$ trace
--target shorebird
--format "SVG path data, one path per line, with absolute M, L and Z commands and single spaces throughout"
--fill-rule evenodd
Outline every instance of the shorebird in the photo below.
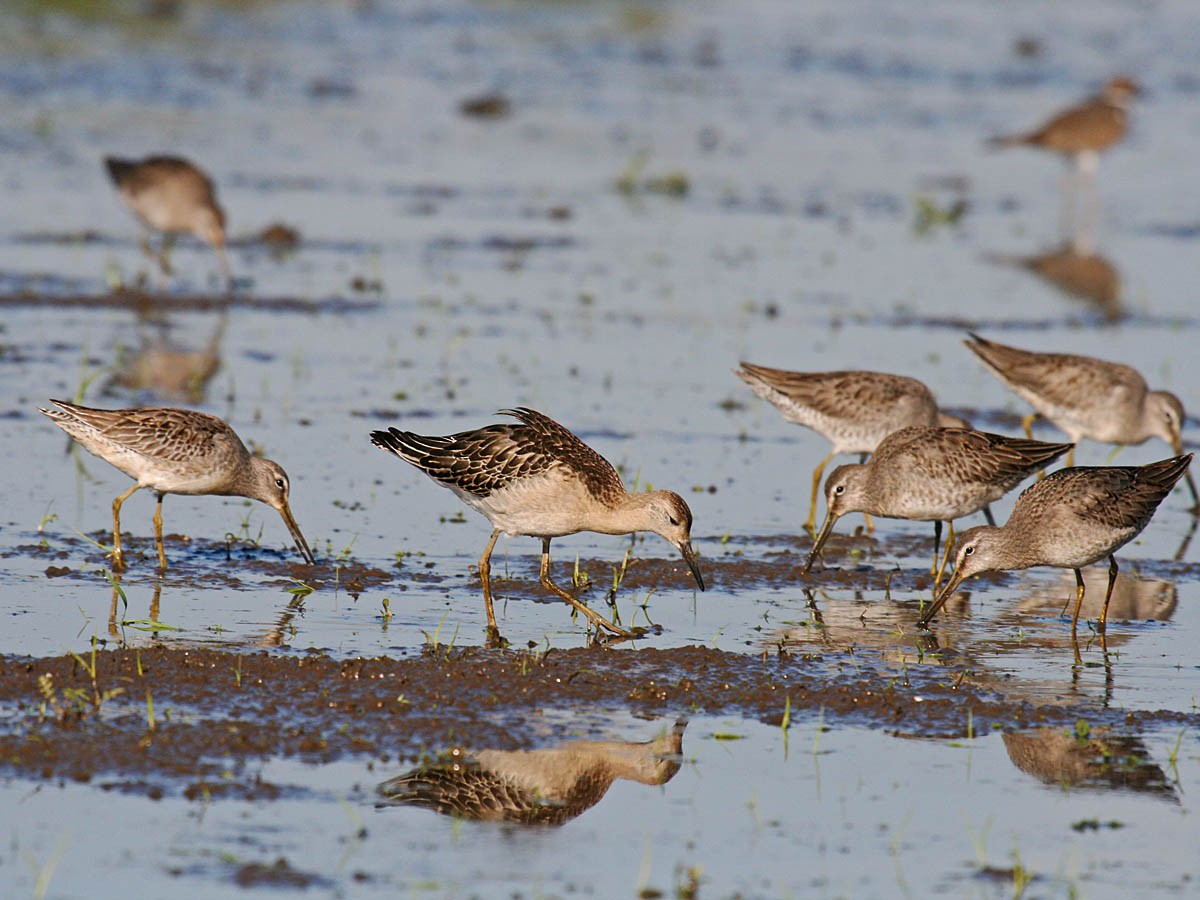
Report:
M 1100 153 L 1121 140 L 1127 132 L 1129 100 L 1141 93 L 1139 85 L 1129 76 L 1121 75 L 1111 79 L 1098 94 L 1054 116 L 1032 131 L 991 138 L 988 143 L 993 147 L 1029 146 L 1061 154 L 1069 162 L 1064 189 L 1063 225 L 1070 224 L 1067 212 L 1067 187 L 1074 173 L 1090 185 L 1093 181 Z
M 1081 166 L 1088 165 L 1080 159 L 1089 155 L 1093 166 L 1097 154 L 1120 141 L 1126 135 L 1129 101 L 1141 93 L 1140 86 L 1130 76 L 1120 75 L 1109 80 L 1098 94 L 1053 116 L 1032 131 L 997 136 L 990 139 L 989 144 L 996 147 L 1029 146 L 1062 154 Z
M 532 409 L 522 407 L 499 412 L 519 419 L 519 424 L 498 424 L 445 436 L 424 436 L 394 428 L 370 433 L 373 444 L 399 456 L 454 492 L 463 502 L 489 519 L 494 529 L 479 561 L 489 634 L 498 638 L 490 581 L 490 557 L 499 534 L 534 536 L 542 540 L 540 584 L 569 603 L 598 628 L 623 637 L 638 637 L 644 630 L 626 630 L 603 617 L 551 581 L 549 550 L 551 539 L 587 530 L 612 535 L 652 530 L 678 548 L 702 592 L 705 587 L 690 540 L 692 514 L 686 502 L 674 492 L 664 490 L 629 494 L 611 464 L 562 425 Z
M 1158 507 L 1189 468 L 1191 453 L 1140 466 L 1126 467 L 1078 467 L 1062 469 L 1033 484 L 1020 495 L 1007 522 L 1003 527 L 979 526 L 961 534 L 953 576 L 917 624 L 924 628 L 966 578 L 984 572 L 1022 569 L 1043 565 L 1074 569 L 1077 588 L 1071 628 L 1074 634 L 1085 590 L 1081 568 L 1108 556 L 1109 574 L 1105 601 L 1096 630 L 1105 631 L 1108 606 L 1119 569 L 1113 553 L 1137 536 L 1148 524 Z
M 225 213 L 217 201 L 212 181 L 203 171 L 186 159 L 170 156 L 151 156 L 137 161 L 106 156 L 105 166 L 122 200 L 146 229 L 163 232 L 164 238 L 157 258 L 165 275 L 171 272 L 167 256 L 176 233 L 190 233 L 214 247 L 226 286 L 232 282 L 225 244 Z M 143 240 L 143 248 L 153 256 L 148 240 Z
M 271 460 L 253 457 L 229 425 L 213 415 L 175 408 L 94 409 L 55 399 L 50 401 L 60 409 L 38 409 L 92 454 L 104 460 L 136 480 L 134 486 L 113 501 L 113 568 L 118 571 L 125 567 L 120 534 L 120 510 L 124 501 L 141 488 L 151 488 L 157 496 L 154 518 L 155 536 L 160 569 L 168 568 L 162 535 L 162 503 L 165 494 L 242 496 L 266 503 L 280 513 L 306 563 L 315 564 L 314 558 L 289 508 L 289 477 L 279 465 Z
M 996 343 L 969 332 L 970 340 L 963 342 L 995 375 L 1037 410 L 1023 419 L 1024 432 L 1032 438 L 1032 425 L 1039 413 L 1068 435 L 1073 444 L 1086 437 L 1100 442 L 1122 445 L 1138 445 L 1153 437 L 1161 437 L 1178 457 L 1183 451 L 1182 429 L 1185 415 L 1180 399 L 1170 392 L 1149 390 L 1145 379 L 1131 367 L 1086 356 L 1028 351 Z M 1200 504 L 1196 486 L 1189 471 L 1185 478 L 1195 504 Z M 1067 457 L 1066 465 L 1073 465 L 1073 450 Z
M 825 484 L 827 515 L 803 571 L 808 572 L 829 537 L 838 518 L 850 512 L 860 511 L 883 517 L 934 522 L 934 559 L 932 571 L 939 580 L 947 560 L 938 565 L 942 521 L 949 522 L 946 557 L 954 543 L 953 520 L 974 513 L 1003 496 L 1021 481 L 1071 449 L 1072 444 L 1039 442 L 966 429 L 922 427 L 903 428 L 884 439 L 866 464 L 843 465 L 833 472 Z
M 431 765 L 426 765 L 380 784 L 377 789 L 387 804 L 415 806 L 466 819 L 560 826 L 598 803 L 618 778 L 649 785 L 667 784 L 681 768 L 682 737 L 687 723 L 683 718 L 662 736 L 647 742 L 613 741 L 572 741 L 549 749 L 508 751 L 487 749 L 472 753 L 456 747 Z
M 820 479 L 828 463 L 839 453 L 860 453 L 860 463 L 891 433 L 909 426 L 971 427 L 964 420 L 940 411 L 932 392 L 922 382 L 910 377 L 869 371 L 795 372 L 741 362 L 735 374 L 750 386 L 754 393 L 777 407 L 786 421 L 806 426 L 828 439 L 834 447 L 813 472 L 809 515 L 803 527 L 814 533 Z

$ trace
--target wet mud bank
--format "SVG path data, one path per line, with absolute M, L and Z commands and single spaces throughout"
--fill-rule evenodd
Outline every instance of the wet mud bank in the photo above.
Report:
M 617 711 L 648 717 L 730 714 L 778 726 L 788 717 L 815 716 L 842 724 L 868 724 L 902 736 L 958 737 L 1042 726 L 1070 727 L 1079 720 L 1131 732 L 1195 722 L 1195 716 L 1165 711 L 1135 713 L 1008 700 L 973 681 L 969 670 L 911 668 L 903 674 L 867 671 L 844 653 L 743 655 L 698 647 L 673 649 L 585 648 L 540 652 L 438 647 L 408 659 L 385 657 L 336 660 L 318 651 L 294 656 L 212 650 L 126 649 L 42 659 L 7 657 L 0 668 L 0 766 L 12 776 L 85 782 L 151 796 L 277 798 L 285 789 L 261 781 L 254 763 L 281 756 L 319 764 L 350 757 L 380 760 L 409 759 L 453 745 L 521 749 L 535 720 L 540 741 L 564 738 L 543 715 L 549 710 L 572 711 L 577 728 L 580 710 L 594 710 L 598 719 Z

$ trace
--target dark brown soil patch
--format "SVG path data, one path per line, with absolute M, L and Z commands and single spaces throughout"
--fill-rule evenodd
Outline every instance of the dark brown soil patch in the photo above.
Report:
M 736 714 L 779 725 L 788 704 L 793 717 L 822 710 L 824 717 L 875 724 L 901 734 L 956 736 L 1000 726 L 1006 729 L 1074 723 L 1078 719 L 1141 729 L 1156 723 L 1196 722 L 1196 717 L 1173 713 L 1122 714 L 1087 707 L 1041 706 L 1006 700 L 973 681 L 969 671 L 917 667 L 902 677 L 865 671 L 838 654 L 747 656 L 698 647 L 669 650 L 624 647 L 556 650 L 545 653 L 474 648 L 428 650 L 414 659 L 376 658 L 339 661 L 324 655 L 241 654 L 209 649 L 104 650 L 93 657 L 5 658 L 0 669 L 0 767 L 27 777 L 84 781 L 111 777 L 115 789 L 159 796 L 164 791 L 191 797 L 231 796 L 270 799 L 279 789 L 258 780 L 253 762 L 280 755 L 318 763 L 353 755 L 385 761 L 451 745 L 519 748 L 527 719 L 541 721 L 546 708 L 570 709 L 579 718 L 621 710 L 639 715 Z

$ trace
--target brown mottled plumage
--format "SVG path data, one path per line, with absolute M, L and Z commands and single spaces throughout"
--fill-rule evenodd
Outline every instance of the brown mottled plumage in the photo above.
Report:
M 217 417 L 195 411 L 171 408 L 151 408 L 108 410 L 96 409 L 51 399 L 59 409 L 38 409 L 89 451 L 136 480 L 134 486 L 113 501 L 113 568 L 123 568 L 119 514 L 122 503 L 140 488 L 151 488 L 157 495 L 154 523 L 160 568 L 167 566 L 162 537 L 162 503 L 165 493 L 240 496 L 259 500 L 279 511 L 306 562 L 313 565 L 314 558 L 291 513 L 288 501 L 290 489 L 287 474 L 276 462 L 252 456 L 229 425 Z
M 1019 482 L 1068 451 L 1072 445 L 1047 443 L 958 428 L 910 427 L 887 436 L 866 464 L 844 465 L 835 470 L 826 482 L 827 516 L 805 567 L 807 572 L 828 538 L 837 519 L 849 512 L 859 511 L 888 518 L 902 518 L 935 522 L 934 571 L 940 571 L 937 563 L 942 521 L 950 522 L 951 533 L 948 544 L 953 542 L 953 519 L 977 512 L 1015 487 Z
M 190 233 L 214 247 L 226 283 L 230 283 L 231 277 L 226 251 L 225 213 L 217 201 L 215 189 L 211 180 L 203 171 L 186 159 L 172 156 L 151 156 L 141 160 L 129 160 L 112 157 L 105 158 L 105 166 L 124 203 L 146 228 L 170 235 L 177 233 Z M 159 262 L 168 270 L 163 252 Z
M 1080 568 L 1108 557 L 1110 565 L 1106 600 L 1097 625 L 1103 631 L 1118 568 L 1114 553 L 1145 529 L 1157 509 L 1190 465 L 1192 453 L 1141 466 L 1123 467 L 1076 467 L 1059 470 L 1021 492 L 1007 523 L 1003 527 L 979 526 L 961 534 L 953 576 L 917 624 L 924 627 L 965 579 L 981 572 L 1021 569 L 1043 565 L 1074 569 L 1077 583 L 1076 602 L 1071 625 L 1074 632 L 1085 590 Z
M 380 784 L 378 790 L 387 804 L 416 806 L 467 819 L 542 825 L 561 825 L 596 805 L 618 778 L 659 786 L 670 781 L 679 770 L 686 720 L 680 720 L 664 735 L 647 742 L 609 741 L 570 741 L 558 747 L 527 751 L 482 750 L 471 754 L 456 747 L 438 760 Z
M 1080 355 L 1028 351 L 986 340 L 972 333 L 965 345 L 981 359 L 994 374 L 1075 442 L 1085 437 L 1102 442 L 1123 445 L 1138 445 L 1155 436 L 1165 440 L 1177 456 L 1183 454 L 1182 429 L 1185 415 L 1182 403 L 1173 393 L 1159 390 L 1151 391 L 1142 375 L 1129 366 Z M 1194 502 L 1200 502 L 1200 498 L 1189 473 L 1186 478 Z M 1033 413 L 1023 421 L 1027 435 L 1032 436 Z M 1073 453 L 1066 458 L 1068 466 L 1072 463 Z
M 479 563 L 490 633 L 498 637 L 489 577 L 491 553 L 499 534 L 535 536 L 543 540 L 540 582 L 581 612 L 595 625 L 627 638 L 638 633 L 615 625 L 554 584 L 549 577 L 549 545 L 552 538 L 584 531 L 614 534 L 653 530 L 678 548 L 701 590 L 705 588 L 690 541 L 692 514 L 684 499 L 669 490 L 628 494 L 616 470 L 604 458 L 557 422 L 530 408 L 500 411 L 519 420 L 518 424 L 499 424 L 446 436 L 424 436 L 395 429 L 371 432 L 372 442 L 426 472 L 491 521 L 494 530 Z
M 885 437 L 900 429 L 911 426 L 971 427 L 960 418 L 939 411 L 934 395 L 922 382 L 911 377 L 868 371 L 795 372 L 741 362 L 735 374 L 751 387 L 755 394 L 776 406 L 787 421 L 808 427 L 827 438 L 833 445 L 831 451 L 814 470 L 809 515 L 804 527 L 814 529 L 820 479 L 826 466 L 835 455 L 846 453 L 870 454 Z

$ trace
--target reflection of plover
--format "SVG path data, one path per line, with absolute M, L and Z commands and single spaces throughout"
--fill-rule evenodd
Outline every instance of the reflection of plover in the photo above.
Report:
M 881 442 L 867 463 L 840 466 L 825 483 L 827 514 L 805 567 L 806 573 L 829 537 L 838 518 L 850 512 L 860 511 L 883 517 L 935 522 L 934 571 L 939 578 L 946 563 L 938 564 L 942 521 L 950 522 L 946 556 L 954 542 L 953 520 L 981 510 L 984 506 L 999 499 L 1028 476 L 1070 450 L 1071 444 L 1053 444 L 957 428 L 911 427 L 894 433 Z
M 1095 155 L 1123 139 L 1127 129 L 1127 112 L 1130 99 L 1140 93 L 1137 83 L 1127 76 L 1119 76 L 1110 80 L 1098 94 L 1079 105 L 1061 112 L 1033 131 L 992 138 L 989 143 L 996 147 L 1031 146 L 1059 153 L 1074 160 L 1082 169 L 1094 165 Z M 1091 163 L 1081 159 L 1090 155 Z
M 787 421 L 806 426 L 818 432 L 834 445 L 813 472 L 810 508 L 805 528 L 811 532 L 815 527 L 817 500 L 821 476 L 826 466 L 835 455 L 845 453 L 870 454 L 886 436 L 902 428 L 916 426 L 969 427 L 963 420 L 939 411 L 933 394 L 922 382 L 910 377 L 867 371 L 848 371 L 803 373 L 765 367 L 742 362 L 735 374 L 750 386 L 755 394 L 776 406 Z
M 1067 434 L 1072 442 L 1087 438 L 1106 443 L 1125 445 L 1141 444 L 1151 437 L 1160 437 L 1169 444 L 1176 455 L 1183 453 L 1182 433 L 1184 409 L 1178 397 L 1168 391 L 1150 391 L 1144 378 L 1131 367 L 1086 356 L 1028 351 L 996 343 L 972 334 L 966 344 L 1005 384 L 1031 404 L 1036 411 L 1023 419 L 1026 434 L 1032 438 L 1032 424 L 1039 413 Z M 1200 502 L 1194 482 L 1188 472 L 1187 481 L 1194 502 Z M 1067 466 L 1073 462 L 1073 452 L 1067 456 Z
M 165 569 L 167 564 L 162 536 L 162 502 L 165 494 L 241 496 L 259 500 L 279 511 L 306 563 L 313 564 L 315 560 L 289 508 L 289 480 L 281 466 L 270 460 L 252 457 L 231 427 L 218 417 L 194 411 L 171 408 L 103 410 L 84 407 L 58 400 L 50 400 L 61 410 L 39 409 L 86 449 L 136 480 L 135 485 L 113 501 L 113 557 L 115 570 L 125 567 L 120 540 L 120 508 L 124 501 L 142 487 L 156 491 L 157 501 L 154 517 L 155 535 L 160 567 Z
M 1118 570 L 1114 553 L 1144 530 L 1162 500 L 1189 468 L 1192 453 L 1137 467 L 1081 467 L 1058 470 L 1025 490 L 1018 499 L 1008 521 L 1003 527 L 979 526 L 961 534 L 954 571 L 950 581 L 917 623 L 924 627 L 965 579 L 981 572 L 1030 568 L 1041 564 L 1075 570 L 1077 589 L 1071 629 L 1074 633 L 1085 588 L 1080 568 L 1108 557 L 1109 577 L 1104 607 L 1098 620 L 1098 630 L 1104 631 L 1108 607 Z
M 167 156 L 151 156 L 139 161 L 106 157 L 105 165 L 123 201 L 146 228 L 164 233 L 163 246 L 158 258 L 164 272 L 170 274 L 167 253 L 174 235 L 181 232 L 190 233 L 214 247 L 226 285 L 230 283 L 231 276 L 225 246 L 225 214 L 216 199 L 213 183 L 197 166 L 182 158 Z M 143 246 L 150 252 L 148 240 Z
M 371 432 L 372 442 L 417 467 L 459 496 L 462 501 L 491 520 L 493 531 L 479 562 L 490 636 L 499 638 L 490 583 L 490 557 L 499 534 L 536 536 L 542 539 L 540 583 L 585 615 L 592 624 L 624 637 L 636 637 L 641 630 L 626 630 L 601 616 L 549 579 L 549 548 L 551 539 L 587 530 L 610 535 L 652 530 L 679 548 L 701 591 L 704 585 L 690 541 L 692 514 L 684 499 L 669 490 L 628 494 L 617 472 L 602 456 L 557 422 L 529 408 L 500 411 L 521 420 L 519 424 L 499 424 L 446 436 L 424 436 L 395 429 Z

